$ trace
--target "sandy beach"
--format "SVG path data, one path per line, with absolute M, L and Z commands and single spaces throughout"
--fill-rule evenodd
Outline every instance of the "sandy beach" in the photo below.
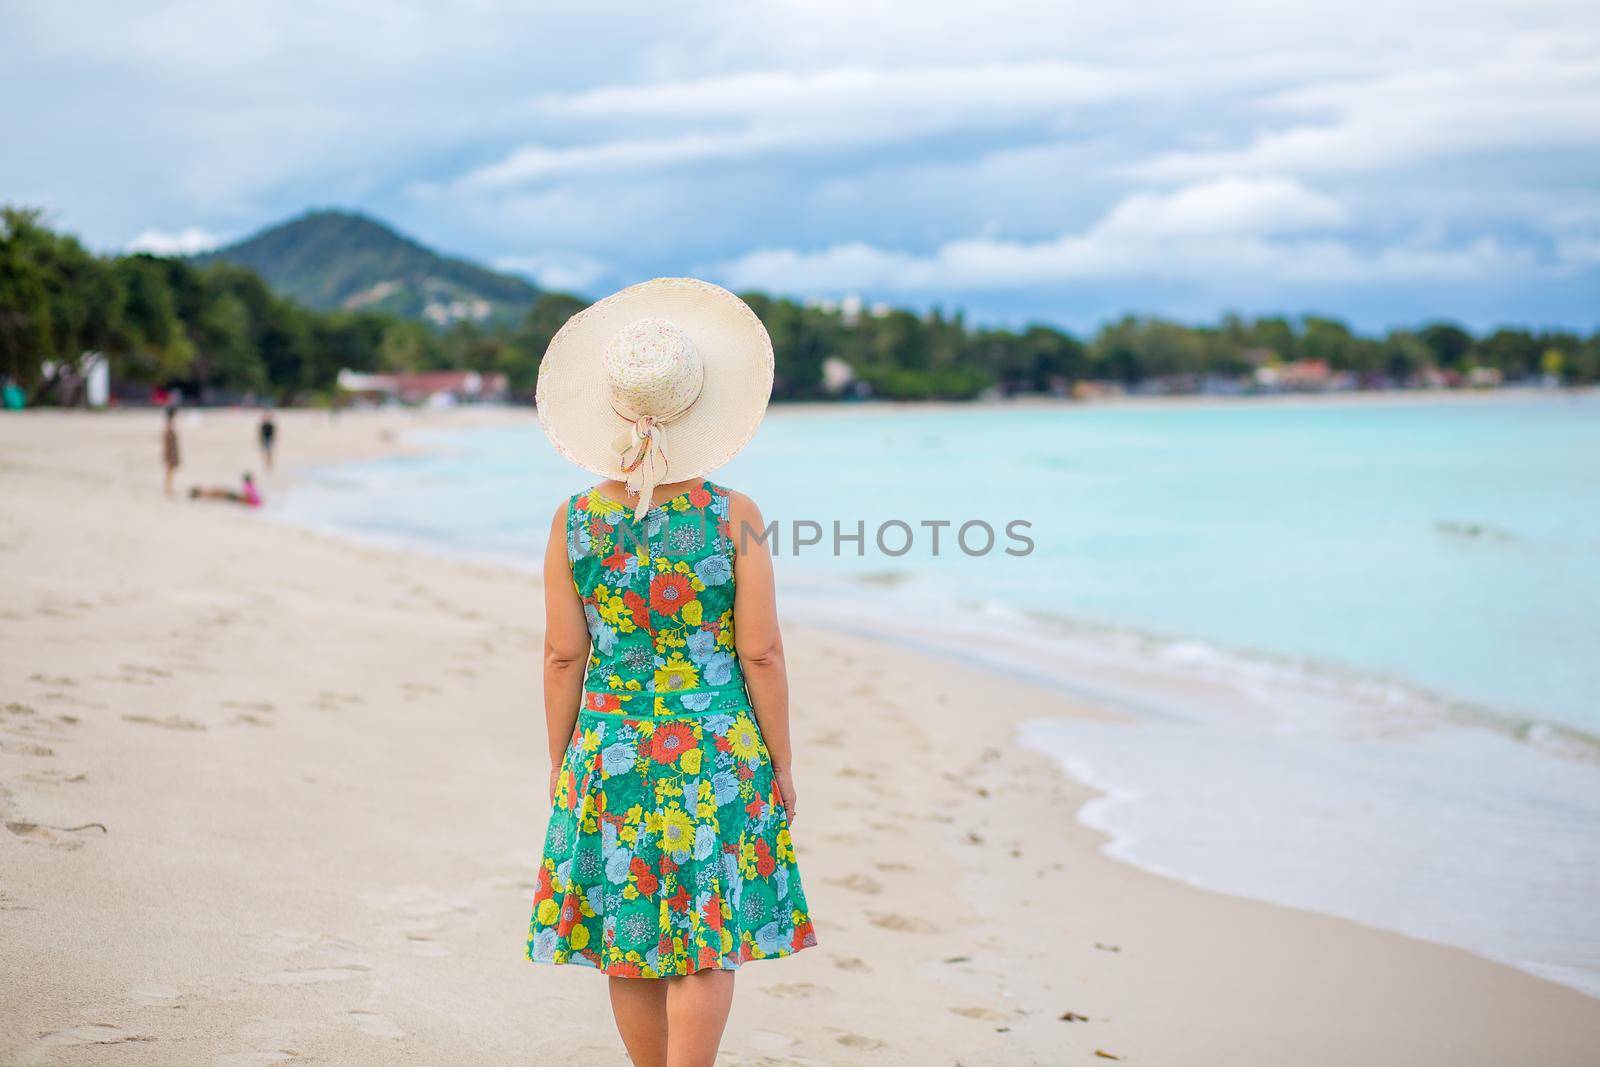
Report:
M 536 967 L 522 958 L 532 878 L 547 815 L 540 668 L 541 591 L 529 573 L 352 544 L 233 506 L 161 496 L 158 413 L 43 414 L 0 417 L 0 944 L 0 1064 L 625 1064 L 600 977 L 587 969 Z M 853 634 L 792 625 L 787 632 L 801 808 L 795 840 L 821 944 L 791 959 L 745 967 L 721 1062 L 732 1064 L 1041 1064 L 1350 1065 L 1592 1064 L 1600 1041 L 1600 1000 L 1469 954 L 1332 918 L 1199 890 L 1109 860 L 1074 814 L 1092 795 L 1013 739 L 1023 719 L 1113 714 L 1040 687 Z M 530 412 L 282 413 L 279 470 L 262 481 L 269 503 L 304 466 L 393 452 L 408 429 L 529 421 Z M 233 483 L 244 468 L 259 470 L 249 413 L 208 412 L 182 429 L 186 461 L 178 483 Z

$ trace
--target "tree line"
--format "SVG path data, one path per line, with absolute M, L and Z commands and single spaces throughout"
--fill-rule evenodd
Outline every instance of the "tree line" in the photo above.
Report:
M 36 210 L 0 209 L 0 374 L 37 400 L 49 396 L 54 377 L 73 371 L 86 351 L 102 353 L 119 382 L 180 389 L 188 396 L 224 401 L 252 397 L 288 404 L 331 400 L 339 369 L 376 372 L 460 369 L 505 373 L 515 396 L 531 398 L 540 359 L 552 335 L 587 302 L 569 294 L 545 292 L 520 322 L 491 328 L 461 321 L 446 328 L 372 311 L 314 311 L 278 296 L 251 270 L 220 262 L 203 265 L 145 254 L 99 256 L 45 225 Z M 1197 326 L 1137 315 L 1106 324 L 1087 339 L 1042 324 L 1019 330 L 968 327 L 960 313 L 841 309 L 743 293 L 772 335 L 776 354 L 775 399 L 820 399 L 838 392 L 825 367 L 848 367 L 848 393 L 899 399 L 962 399 L 996 391 L 1006 394 L 1062 393 L 1081 380 L 1108 381 L 1135 387 L 1154 381 L 1194 384 L 1208 378 L 1237 379 L 1262 364 L 1314 359 L 1371 387 L 1405 386 L 1432 370 L 1456 376 L 1487 367 L 1509 381 L 1551 377 L 1569 384 L 1593 383 L 1600 375 L 1600 334 L 1503 328 L 1477 336 L 1448 321 L 1366 337 L 1336 319 L 1316 316 L 1224 317 L 1217 325 Z

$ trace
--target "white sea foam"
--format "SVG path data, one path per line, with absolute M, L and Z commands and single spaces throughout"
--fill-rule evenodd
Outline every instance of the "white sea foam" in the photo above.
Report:
M 1055 758 L 1066 773 L 1102 794 L 1081 808 L 1079 820 L 1107 835 L 1106 854 L 1160 875 L 1218 891 L 1313 910 L 1464 948 L 1600 997 L 1600 818 L 1600 760 L 1593 739 L 1549 723 L 1525 729 L 1488 709 L 1470 709 L 1394 680 L 1057 619 L 1020 633 L 989 614 L 941 599 L 928 588 L 854 591 L 836 587 L 788 598 L 796 617 L 857 632 L 876 633 L 1023 676 L 1121 713 L 1118 721 L 1051 718 L 1025 723 L 1019 740 Z

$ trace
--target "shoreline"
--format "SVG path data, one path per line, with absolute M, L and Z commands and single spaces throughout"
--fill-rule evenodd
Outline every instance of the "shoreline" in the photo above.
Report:
M 4 926 L 29 966 L 0 973 L 0 1049 L 19 1062 L 75 1062 L 111 1042 L 129 1062 L 261 1062 L 313 1054 L 345 1062 L 489 1062 L 559 1047 L 575 1062 L 616 1062 L 600 985 L 519 967 L 525 884 L 540 841 L 542 718 L 537 709 L 537 585 L 526 572 L 363 546 L 236 511 L 160 499 L 154 414 L 105 421 L 52 414 L 0 418 L 0 486 L 23 506 L 0 526 L 7 597 L 0 638 L 24 654 L 4 666 L 9 714 L 3 785 Z M 935 1052 L 971 1062 L 1095 1062 L 1095 1049 L 1141 1062 L 1350 1063 L 1582 1062 L 1600 1036 L 1600 1002 L 1471 954 L 1337 919 L 1188 887 L 1113 860 L 1079 814 L 1097 796 L 1016 739 L 1019 724 L 1041 717 L 1104 721 L 1109 709 L 966 665 L 799 623 L 792 636 L 799 781 L 809 801 L 795 833 L 822 949 L 742 979 L 726 1048 L 733 1062 L 925 1063 Z M 396 430 L 462 425 L 455 413 L 344 413 L 284 414 L 285 446 L 308 448 L 291 466 L 397 453 Z M 205 441 L 248 440 L 250 413 L 207 413 L 192 435 Z M 201 477 L 236 478 L 241 449 L 197 464 Z M 198 904 L 174 916 L 150 905 L 174 898 Z M 61 829 L 93 820 L 110 827 L 87 836 Z M 86 647 L 106 664 L 84 669 Z

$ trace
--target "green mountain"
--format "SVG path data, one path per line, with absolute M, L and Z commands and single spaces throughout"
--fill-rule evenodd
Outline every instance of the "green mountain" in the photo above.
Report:
M 340 211 L 314 211 L 269 228 L 243 240 L 192 258 L 198 263 L 225 261 L 251 268 L 281 294 L 316 309 L 373 309 L 444 325 L 460 319 L 482 322 L 504 321 L 522 315 L 538 297 L 538 288 L 522 278 L 498 273 L 465 260 L 444 256 L 365 215 Z

